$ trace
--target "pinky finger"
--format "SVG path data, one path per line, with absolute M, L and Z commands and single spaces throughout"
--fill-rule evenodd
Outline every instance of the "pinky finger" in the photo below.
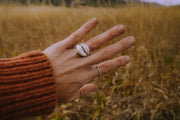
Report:
M 87 84 L 86 84 L 79 89 L 71 98 L 71 99 L 67 101 L 71 101 L 86 95 L 90 93 L 98 91 L 98 86 L 94 85 L 96 84 L 89 83 Z

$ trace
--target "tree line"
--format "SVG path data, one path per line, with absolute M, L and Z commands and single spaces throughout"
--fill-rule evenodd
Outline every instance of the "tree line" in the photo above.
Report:
M 49 5 L 49 4 L 58 6 L 59 5 L 64 5 L 68 6 L 73 5 L 96 5 L 94 6 L 98 5 L 113 4 L 123 4 L 127 2 L 128 1 L 130 0 L 0 0 L 0 3 L 13 3 L 28 4 L 45 4 Z

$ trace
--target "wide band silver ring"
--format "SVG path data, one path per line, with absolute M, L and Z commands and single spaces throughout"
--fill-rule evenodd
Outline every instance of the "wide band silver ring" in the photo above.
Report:
M 96 65 L 96 67 L 98 71 L 100 78 L 102 75 L 99 65 Z
M 79 44 L 76 45 L 77 53 L 77 54 L 83 57 L 89 56 L 90 54 L 90 50 L 87 44 L 83 43 Z

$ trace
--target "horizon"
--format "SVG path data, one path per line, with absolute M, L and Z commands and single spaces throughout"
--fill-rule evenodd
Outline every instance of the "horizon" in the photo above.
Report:
M 180 5 L 180 0 L 139 0 L 145 2 L 155 3 L 165 6 L 171 6 Z

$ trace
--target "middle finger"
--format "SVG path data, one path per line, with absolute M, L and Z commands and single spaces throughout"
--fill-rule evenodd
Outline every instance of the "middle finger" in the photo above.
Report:
M 127 37 L 114 44 L 104 48 L 90 56 L 85 58 L 87 60 L 83 60 L 85 61 L 89 64 L 87 65 L 97 64 L 103 61 L 107 60 L 111 58 L 117 54 L 129 48 L 134 44 L 135 40 L 136 39 L 132 36 L 128 36 L 130 37 Z
M 124 25 L 116 25 L 118 26 L 114 26 L 114 27 L 99 35 L 92 38 L 85 43 L 89 46 L 90 51 L 92 51 L 102 46 L 102 45 L 110 40 L 111 40 L 120 35 L 124 33 L 125 32 L 125 28 Z

